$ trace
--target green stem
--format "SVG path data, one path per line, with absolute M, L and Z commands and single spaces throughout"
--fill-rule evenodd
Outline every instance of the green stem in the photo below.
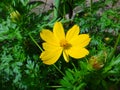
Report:
M 90 12 L 92 16 L 92 6 L 93 0 L 90 0 Z
M 66 11 L 65 10 L 65 2 L 64 0 L 63 9 L 63 18 L 65 18 Z
M 65 75 L 54 63 L 53 65 L 64 77 Z
M 32 40 L 37 46 L 42 52 L 43 50 L 35 40 L 31 35 L 30 33 L 29 35 Z
M 92 19 L 93 15 L 92 10 L 93 0 L 90 0 L 90 18 L 91 16 L 90 25 L 91 30 L 93 26 L 92 22 L 94 21 Z
M 54 0 L 54 7 L 55 5 L 54 12 L 54 18 L 57 19 L 59 14 L 58 13 L 60 2 L 60 0 Z
M 113 49 L 108 58 L 108 60 L 112 59 L 116 50 L 118 44 L 120 40 L 120 32 L 116 41 Z
M 71 63 L 73 66 L 76 72 L 77 72 L 77 70 L 75 65 L 71 60 Z

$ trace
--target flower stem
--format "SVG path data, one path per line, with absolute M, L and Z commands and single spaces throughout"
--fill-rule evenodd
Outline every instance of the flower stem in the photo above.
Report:
M 112 57 L 113 58 L 115 52 L 118 44 L 120 40 L 120 32 L 116 41 L 113 49 L 108 58 L 109 61 Z
M 37 46 L 42 52 L 43 50 L 35 40 L 31 35 L 30 33 L 29 35 L 32 40 Z
M 54 0 L 54 7 L 55 5 L 54 10 L 54 18 L 57 19 L 59 15 L 58 10 L 59 10 L 60 0 Z
M 77 70 L 75 65 L 71 60 L 71 63 L 73 66 L 76 72 L 77 72 Z
M 92 16 L 92 8 L 93 0 L 90 0 L 90 13 Z
M 65 75 L 54 63 L 53 65 L 64 77 Z
M 65 10 L 65 2 L 64 0 L 63 9 L 63 18 L 65 18 L 66 11 Z

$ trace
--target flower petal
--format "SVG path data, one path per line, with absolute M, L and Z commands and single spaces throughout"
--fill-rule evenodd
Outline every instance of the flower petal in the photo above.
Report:
M 89 51 L 87 49 L 79 47 L 72 47 L 68 50 L 68 54 L 72 57 L 77 59 L 78 58 L 82 58 L 89 54 Z
M 57 49 L 54 51 L 43 51 L 40 56 L 40 57 L 43 62 L 44 63 L 48 65 L 54 64 L 59 58 L 62 52 L 62 49 Z
M 64 29 L 61 23 L 60 22 L 56 22 L 53 28 L 53 32 L 55 36 L 59 41 L 66 38 L 65 37 Z
M 76 46 L 83 47 L 87 46 L 89 44 L 91 37 L 90 39 L 88 34 L 80 34 L 80 35 L 75 37 L 70 41 L 69 42 L 72 46 Z
M 52 44 L 46 43 L 46 42 L 42 44 L 44 50 L 52 50 L 50 51 L 58 49 L 62 48 L 61 49 L 63 48 L 59 46 L 60 45 L 56 46 Z
M 54 44 L 56 45 L 58 41 L 57 40 L 54 35 L 53 32 L 52 32 L 49 30 L 45 29 L 41 31 L 40 34 L 41 38 L 45 41 L 49 43 Z
M 75 25 L 71 28 L 71 29 L 67 31 L 66 37 L 66 41 L 67 39 L 68 41 L 72 39 L 73 37 L 78 36 L 78 35 L 80 31 L 79 26 Z
M 69 62 L 69 56 L 67 52 L 67 51 L 64 50 L 63 52 L 63 56 L 66 62 Z

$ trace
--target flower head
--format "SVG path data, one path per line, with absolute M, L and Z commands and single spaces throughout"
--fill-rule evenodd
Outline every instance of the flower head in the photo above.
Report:
M 101 69 L 104 65 L 102 61 L 99 61 L 99 58 L 96 56 L 92 56 L 89 61 L 89 63 L 93 68 L 97 70 Z
M 89 35 L 87 34 L 81 34 L 79 35 L 80 30 L 79 27 L 80 26 L 75 25 L 69 30 L 67 31 L 66 36 L 64 30 L 64 29 L 61 23 L 60 22 L 56 22 L 54 25 L 53 30 L 53 32 L 49 30 L 45 29 L 41 31 L 40 35 L 41 37 L 45 42 L 43 43 L 43 47 L 44 51 L 41 53 L 40 57 L 43 62 L 44 63 L 49 65 L 53 64 L 58 60 L 62 53 L 63 55 L 63 56 L 66 62 L 69 62 L 69 56 L 70 56 L 77 59 L 82 58 L 89 54 L 89 52 L 85 47 L 89 44 L 90 40 Z
M 15 22 L 19 21 L 21 15 L 20 14 L 20 13 L 16 10 L 12 12 L 11 11 L 10 16 L 13 22 Z
M 103 50 L 104 51 L 100 51 L 97 55 L 95 55 L 90 58 L 88 63 L 94 68 L 92 69 L 99 70 L 100 69 L 105 65 L 107 56 L 107 52 Z

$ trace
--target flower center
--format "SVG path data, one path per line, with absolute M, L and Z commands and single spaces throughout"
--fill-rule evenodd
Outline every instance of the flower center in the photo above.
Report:
M 60 46 L 64 48 L 65 49 L 69 49 L 71 47 L 71 43 L 70 45 L 66 40 L 61 40 L 60 42 Z

